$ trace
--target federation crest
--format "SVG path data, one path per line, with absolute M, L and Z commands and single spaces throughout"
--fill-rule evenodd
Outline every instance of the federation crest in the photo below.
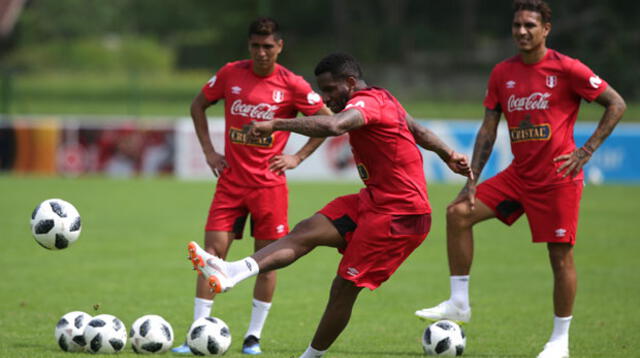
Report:
M 557 76 L 553 75 L 550 75 L 546 77 L 546 85 L 548 88 L 552 88 L 556 87 L 557 83 Z
M 278 90 L 274 90 L 272 95 L 272 99 L 277 103 L 281 103 L 284 99 L 284 95 L 282 91 Z

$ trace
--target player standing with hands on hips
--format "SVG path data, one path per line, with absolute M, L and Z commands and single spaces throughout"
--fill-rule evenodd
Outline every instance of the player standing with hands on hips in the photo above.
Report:
M 486 109 L 483 123 L 477 135 L 471 164 L 473 175 L 447 210 L 447 234 L 451 287 L 451 298 L 435 307 L 416 311 L 418 317 L 433 320 L 447 319 L 466 322 L 471 318 L 468 289 L 470 271 L 473 255 L 473 226 L 482 221 L 496 217 L 509 226 L 523 214 L 527 214 L 533 242 L 546 242 L 554 278 L 553 301 L 555 314 L 552 335 L 537 358 L 569 358 L 569 331 L 577 283 L 573 252 L 576 236 L 579 207 L 583 186 L 583 167 L 613 130 L 626 109 L 625 101 L 614 89 L 579 61 L 546 47 L 546 40 L 551 28 L 551 10 L 546 2 L 539 0 L 515 0 L 512 32 L 519 54 L 496 65 L 491 74 L 484 103 Z M 510 166 L 495 176 L 477 185 L 477 180 L 492 151 L 500 118 L 503 113 L 507 121 L 514 159 Z M 582 147 L 576 147 L 573 137 L 573 130 L 581 99 L 595 101 L 604 107 L 604 113 L 595 131 Z
M 390 277 L 401 264 L 425 238 L 430 229 L 431 219 L 422 156 L 416 144 L 437 154 L 456 173 L 469 176 L 470 170 L 466 156 L 453 151 L 432 132 L 418 124 L 389 92 L 382 88 L 368 87 L 362 77 L 360 66 L 354 58 L 345 54 L 330 54 L 320 61 L 315 70 L 318 85 L 327 104 L 337 115 L 290 119 L 258 120 L 247 129 L 252 137 L 268 137 L 281 131 L 290 131 L 313 137 L 335 136 L 347 133 L 359 174 L 365 186 L 359 193 L 336 198 L 317 213 L 296 225 L 292 232 L 280 240 L 239 261 L 227 262 L 204 251 L 194 242 L 189 243 L 189 251 L 194 267 L 202 273 L 217 292 L 224 292 L 246 278 L 289 265 L 318 246 L 334 247 L 343 255 L 331 288 L 329 300 L 311 343 L 300 358 L 320 358 L 333 343 L 348 323 L 353 306 L 362 288 L 375 289 Z
M 302 77 L 296 75 L 276 62 L 283 48 L 283 42 L 278 25 L 273 19 L 259 18 L 250 24 L 248 42 L 250 59 L 228 63 L 204 86 L 191 105 L 191 113 L 197 136 L 207 161 L 213 172 L 219 178 L 205 227 L 205 246 L 206 252 L 225 258 L 233 240 L 242 238 L 247 215 L 251 217 L 251 233 L 255 240 L 254 247 L 256 251 L 272 243 L 288 233 L 288 191 L 284 171 L 295 168 L 323 142 L 324 138 L 312 138 L 294 155 L 281 154 L 291 133 L 278 132 L 264 138 L 250 139 L 243 130 L 243 126 L 255 120 L 268 120 L 276 117 L 287 119 L 296 117 L 298 111 L 308 115 L 319 114 L 328 115 L 333 114 L 323 103 L 321 98 Z M 269 311 L 276 284 L 275 270 L 258 275 L 255 284 L 251 320 L 245 336 L 242 351 L 246 354 L 261 354 L 259 342 L 261 333 Z M 224 155 L 216 151 L 210 137 L 205 110 L 223 98 L 225 102 L 225 145 Z M 197 280 L 196 295 L 194 306 L 194 320 L 211 315 L 214 294 L 204 279 L 199 276 Z M 184 344 L 172 350 L 178 353 L 190 353 L 189 347 Z

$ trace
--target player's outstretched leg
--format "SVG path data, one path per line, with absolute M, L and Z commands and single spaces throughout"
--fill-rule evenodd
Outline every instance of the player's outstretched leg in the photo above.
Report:
M 188 245 L 189 258 L 191 261 L 195 270 L 206 278 L 209 285 L 215 293 L 220 293 L 225 292 L 232 288 L 235 284 L 227 272 L 227 263 L 219 257 L 210 254 L 201 248 L 197 243 L 192 241 Z

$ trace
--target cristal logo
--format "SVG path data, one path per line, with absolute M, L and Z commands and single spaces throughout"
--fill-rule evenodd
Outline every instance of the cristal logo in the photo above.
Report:
M 265 103 L 261 103 L 256 105 L 250 104 L 244 104 L 241 99 L 238 99 L 233 102 L 230 110 L 232 115 L 237 115 L 257 119 L 272 120 L 275 116 L 275 112 L 278 108 L 278 106 Z
M 545 110 L 549 108 L 548 98 L 552 95 L 549 93 L 536 92 L 531 94 L 527 97 L 516 97 L 515 95 L 511 95 L 508 100 L 508 111 L 511 112 L 515 111 L 532 110 Z

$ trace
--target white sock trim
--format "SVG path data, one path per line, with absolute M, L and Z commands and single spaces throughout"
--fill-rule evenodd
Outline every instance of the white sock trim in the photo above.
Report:
M 461 275 L 459 276 L 450 276 L 450 286 L 451 292 L 450 301 L 460 308 L 465 309 L 469 308 L 469 285 L 470 275 Z
M 563 317 L 554 316 L 554 320 L 553 329 L 549 342 L 560 342 L 564 344 L 568 344 L 569 334 L 569 330 L 572 318 L 573 316 Z
M 259 273 L 259 268 L 257 262 L 251 257 L 249 256 L 244 259 L 227 263 L 228 274 L 234 282 L 234 284 L 256 275 Z
M 269 313 L 272 303 L 268 302 L 261 301 L 254 298 L 252 302 L 252 310 L 250 323 L 244 338 L 252 335 L 259 339 L 261 338 L 261 333 Z
M 194 321 L 200 318 L 210 316 L 211 314 L 213 303 L 214 301 L 212 300 L 195 297 L 194 302 Z
M 321 358 L 328 351 L 326 350 L 322 351 L 314 349 L 314 348 L 309 345 L 305 352 L 298 358 Z

